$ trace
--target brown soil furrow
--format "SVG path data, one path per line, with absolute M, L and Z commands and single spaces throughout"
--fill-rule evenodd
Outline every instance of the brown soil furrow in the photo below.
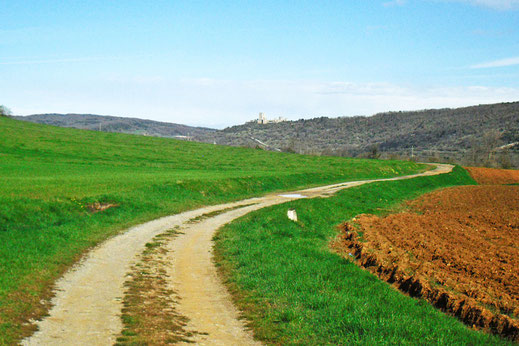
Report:
M 486 185 L 505 184 L 519 184 L 519 170 L 503 169 L 499 169 L 479 167 L 466 167 L 472 177 L 480 184 Z
M 358 264 L 412 296 L 423 297 L 439 308 L 456 316 L 471 326 L 488 330 L 515 340 L 519 339 L 519 276 L 517 270 L 519 266 L 519 186 L 497 186 L 470 186 L 451 188 L 429 194 L 409 204 L 410 211 L 382 217 L 367 215 L 357 216 L 354 220 L 357 229 L 350 224 L 345 224 L 339 237 L 334 245 L 340 252 L 354 253 Z

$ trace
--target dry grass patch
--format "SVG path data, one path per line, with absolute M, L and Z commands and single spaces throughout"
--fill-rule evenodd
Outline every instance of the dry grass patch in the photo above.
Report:
M 154 238 L 152 242 L 146 244 L 146 249 L 142 254 L 139 262 L 133 267 L 126 285 L 127 289 L 123 301 L 122 319 L 124 328 L 117 340 L 117 345 L 145 345 L 172 344 L 180 342 L 190 342 L 189 337 L 194 334 L 183 329 L 189 320 L 177 312 L 175 307 L 178 297 L 174 291 L 167 287 L 166 274 L 164 257 L 169 251 L 163 246 L 167 241 L 181 233 L 176 228 Z

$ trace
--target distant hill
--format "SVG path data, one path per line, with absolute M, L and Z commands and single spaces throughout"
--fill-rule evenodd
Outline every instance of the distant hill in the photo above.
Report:
M 56 114 L 38 114 L 26 116 L 18 116 L 12 117 L 20 120 L 63 127 L 82 129 L 134 134 L 163 137 L 178 138 L 190 137 L 200 135 L 205 135 L 217 131 L 212 129 L 200 127 L 193 127 L 185 125 L 132 118 L 96 115 L 92 114 Z
M 220 130 L 138 119 L 86 114 L 40 114 L 23 117 L 14 117 L 23 120 L 65 127 L 187 139 L 224 145 L 258 147 L 269 149 L 307 154 L 347 156 L 360 157 L 413 158 L 424 161 L 450 161 L 467 165 L 476 165 L 508 167 L 519 167 L 519 102 L 512 102 L 451 109 L 437 109 L 406 112 L 389 112 L 368 116 L 330 118 L 326 117 L 277 123 L 259 124 L 254 121 Z
M 260 142 L 271 148 L 303 153 L 351 156 L 366 156 L 382 154 L 386 156 L 404 157 L 414 155 L 421 159 L 440 160 L 448 160 L 470 164 L 490 164 L 484 159 L 502 157 L 505 151 L 508 156 L 513 155 L 519 148 L 515 143 L 519 142 L 519 102 L 514 102 L 449 109 L 439 109 L 404 112 L 390 112 L 377 114 L 369 117 L 364 116 L 331 118 L 324 117 L 305 120 L 290 121 L 278 123 L 260 124 L 253 122 L 227 128 L 221 131 L 203 134 L 194 139 L 221 144 L 245 146 L 261 146 Z

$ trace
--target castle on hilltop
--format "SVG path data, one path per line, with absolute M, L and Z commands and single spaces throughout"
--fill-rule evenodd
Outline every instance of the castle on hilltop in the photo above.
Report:
M 257 119 L 258 124 L 278 123 L 282 122 L 287 121 L 287 119 L 282 117 L 280 117 L 271 120 L 267 119 L 263 112 L 260 112 L 259 114 L 258 121 Z

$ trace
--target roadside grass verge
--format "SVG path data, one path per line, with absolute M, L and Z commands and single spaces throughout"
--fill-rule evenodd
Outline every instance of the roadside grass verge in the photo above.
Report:
M 411 162 L 367 160 L 306 156 L 232 147 L 226 147 L 160 138 L 68 129 L 29 123 L 0 117 L 0 344 L 12 344 L 34 329 L 28 320 L 41 317 L 46 312 L 53 282 L 87 250 L 127 227 L 159 217 L 206 205 L 222 203 L 277 191 L 351 180 L 378 178 L 410 174 L 425 170 L 425 166 Z M 113 206 L 101 212 L 102 206 Z
M 451 174 L 398 181 L 374 183 L 344 190 L 329 198 L 303 199 L 256 211 L 222 228 L 215 237 L 215 260 L 238 306 L 244 313 L 258 339 L 271 344 L 493 344 L 508 343 L 496 337 L 471 330 L 454 318 L 443 314 L 424 301 L 405 296 L 386 283 L 330 250 L 329 243 L 338 234 L 337 226 L 361 213 L 381 214 L 395 208 L 398 204 L 435 189 L 457 185 L 475 184 L 465 170 L 457 166 Z M 289 221 L 286 214 L 290 207 L 298 212 L 299 222 Z

